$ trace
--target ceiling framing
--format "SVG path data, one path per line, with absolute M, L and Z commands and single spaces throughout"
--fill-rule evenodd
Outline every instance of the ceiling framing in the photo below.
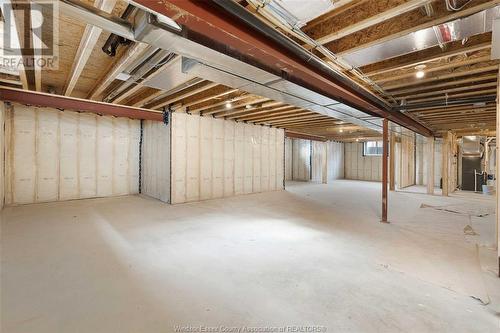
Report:
M 451 130 L 461 134 L 485 133 L 495 129 L 495 102 L 475 103 L 466 102 L 446 105 L 447 101 L 486 96 L 495 99 L 498 89 L 498 61 L 490 58 L 492 33 L 482 33 L 461 41 L 455 41 L 365 65 L 359 69 L 366 77 L 384 90 L 389 95 L 380 97 L 389 105 L 409 106 L 405 113 L 439 135 Z M 168 107 L 176 111 L 283 128 L 298 135 L 311 135 L 327 139 L 347 141 L 357 139 L 376 138 L 380 136 L 378 132 L 310 111 L 201 79 L 165 90 L 150 87 L 145 83 L 163 70 L 169 64 L 158 62 L 152 69 L 113 98 L 112 103 L 160 111 Z M 426 28 L 467 16 L 498 5 L 500 1 L 473 0 L 460 11 L 447 11 L 444 1 L 416 0 L 344 0 L 332 11 L 310 21 L 301 30 L 335 54 L 340 56 Z M 123 87 L 124 82 L 117 78 L 151 51 L 151 46 L 135 43 L 119 47 L 115 57 L 107 56 L 101 49 L 110 33 L 106 31 L 99 33 L 61 13 L 59 25 L 65 27 L 59 32 L 61 60 L 59 69 L 42 71 L 36 75 L 33 71 L 21 72 L 19 76 L 0 74 L 0 85 L 35 90 L 100 101 Z M 106 5 L 100 0 L 88 2 L 119 17 L 128 5 L 124 0 L 112 1 Z M 415 75 L 417 66 L 424 66 L 425 78 L 417 79 Z M 344 73 L 373 93 L 378 94 L 370 85 Z M 240 1 L 242 5 L 259 16 L 246 1 Z M 432 102 L 444 105 L 422 106 Z M 287 31 L 279 30 L 293 39 Z

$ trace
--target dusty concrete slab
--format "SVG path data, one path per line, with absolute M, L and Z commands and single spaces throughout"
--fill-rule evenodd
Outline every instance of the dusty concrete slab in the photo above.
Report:
M 289 325 L 316 326 L 327 331 L 386 332 L 498 332 L 500 325 L 494 304 L 486 305 L 471 297 L 484 298 L 500 290 L 500 283 L 491 277 L 485 285 L 476 243 L 466 239 L 462 229 L 469 222 L 466 217 L 420 208 L 422 203 L 430 205 L 469 204 L 467 196 L 446 198 L 408 193 L 390 193 L 389 224 L 379 224 L 380 202 L 380 183 L 338 181 L 328 185 L 299 183 L 290 184 L 287 191 L 258 194 L 170 207 L 157 201 L 139 197 L 110 198 L 6 208 L 2 213 L 1 232 L 1 332 L 173 332 L 176 326 L 276 327 Z M 483 267 L 492 270 L 493 250 L 482 246 Z

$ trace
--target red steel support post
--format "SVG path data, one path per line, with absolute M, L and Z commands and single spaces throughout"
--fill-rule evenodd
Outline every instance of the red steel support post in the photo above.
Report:
M 389 137 L 388 128 L 388 120 L 386 117 L 383 121 L 383 145 L 382 168 L 382 218 L 381 222 L 387 222 L 388 200 L 388 141 L 388 135 Z

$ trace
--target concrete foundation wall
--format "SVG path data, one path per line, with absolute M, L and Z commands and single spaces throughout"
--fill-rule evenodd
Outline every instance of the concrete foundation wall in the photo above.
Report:
M 163 122 L 144 120 L 142 124 L 141 176 L 141 193 L 160 200 L 164 202 L 170 202 L 170 124 L 166 126 Z
M 172 118 L 172 177 L 171 202 L 175 204 L 258 192 L 271 191 L 283 189 L 284 171 L 284 130 L 263 126 L 259 126 L 232 121 L 182 113 L 173 113 Z
M 100 116 L 93 114 L 64 111 L 48 108 L 38 108 L 15 104 L 6 112 L 6 137 L 7 143 L 6 184 L 5 188 L 6 204 L 20 204 L 123 195 L 138 193 L 140 121 L 121 118 Z
M 357 142 L 353 143 L 344 143 L 345 150 L 344 155 L 345 160 L 344 163 L 344 175 L 346 179 L 372 181 L 382 181 L 382 156 L 363 156 L 363 143 Z

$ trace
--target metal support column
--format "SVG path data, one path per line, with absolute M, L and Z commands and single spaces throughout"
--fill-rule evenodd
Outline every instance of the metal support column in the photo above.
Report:
M 387 223 L 388 199 L 388 148 L 389 150 L 388 143 L 389 136 L 388 129 L 388 120 L 386 117 L 383 121 L 383 140 L 382 173 L 382 218 L 381 222 Z

